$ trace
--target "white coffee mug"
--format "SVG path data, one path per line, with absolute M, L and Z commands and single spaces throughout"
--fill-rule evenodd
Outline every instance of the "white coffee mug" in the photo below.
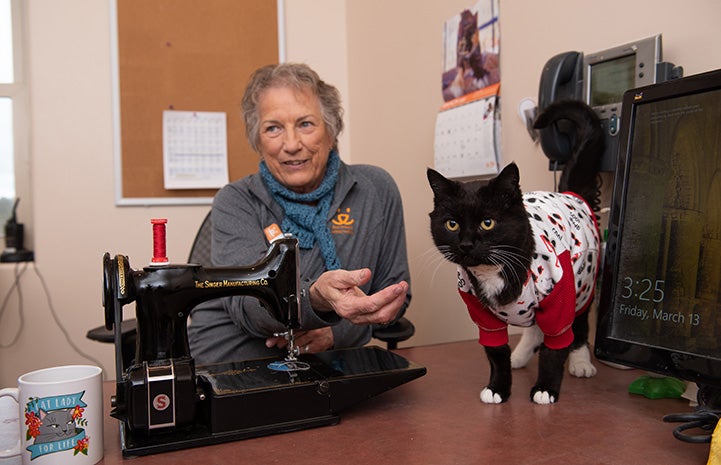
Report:
M 7 388 L 0 390 L 0 397 L 9 396 L 18 401 L 19 438 L 15 447 L 8 450 L 0 450 L 0 458 L 22 456 L 22 465 L 94 465 L 103 458 L 103 414 L 102 369 L 96 366 L 80 365 L 47 368 L 27 373 L 18 377 L 18 388 Z

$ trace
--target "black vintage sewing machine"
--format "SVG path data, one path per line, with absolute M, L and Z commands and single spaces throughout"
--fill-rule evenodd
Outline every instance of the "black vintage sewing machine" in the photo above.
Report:
M 338 423 L 340 410 L 424 375 L 427 369 L 379 347 L 367 347 L 300 355 L 293 342 L 293 331 L 299 328 L 299 306 L 298 247 L 296 238 L 283 238 L 273 242 L 264 258 L 251 266 L 206 268 L 193 264 L 149 266 L 139 270 L 132 270 L 127 257 L 119 255 L 112 259 L 108 253 L 103 256 L 105 324 L 108 330 L 114 330 L 116 358 L 116 393 L 113 397 L 111 415 L 121 421 L 121 443 L 124 456 L 142 455 Z M 271 314 L 287 328 L 288 354 L 283 360 L 265 359 L 238 361 L 196 367 L 190 352 L 187 334 L 187 319 L 190 312 L 200 302 L 230 295 L 248 295 L 260 299 Z M 134 363 L 124 368 L 121 347 L 122 306 L 135 301 L 137 324 L 137 343 Z

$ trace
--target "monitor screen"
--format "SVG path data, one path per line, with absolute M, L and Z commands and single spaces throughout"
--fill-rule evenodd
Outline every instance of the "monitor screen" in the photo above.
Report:
M 636 54 L 631 54 L 606 61 L 595 63 L 590 65 L 590 75 L 589 104 L 593 107 L 621 102 L 622 96 L 626 90 L 637 87 L 635 79 L 636 59 Z
M 721 70 L 629 90 L 624 95 L 619 152 L 609 225 L 609 233 L 603 269 L 595 352 L 598 358 L 707 385 L 721 386 Z
M 602 118 L 609 118 L 608 112 L 620 114 L 622 98 L 625 91 L 657 83 L 657 66 L 661 63 L 662 55 L 662 38 L 660 33 L 652 36 L 593 53 L 584 54 L 583 98 L 585 102 L 595 109 Z

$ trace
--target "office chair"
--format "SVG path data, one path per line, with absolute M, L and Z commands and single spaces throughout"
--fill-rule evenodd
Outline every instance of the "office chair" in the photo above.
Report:
M 415 334 L 415 328 L 411 321 L 403 316 L 388 326 L 372 325 L 372 337 L 386 343 L 388 350 L 397 349 L 398 343 L 407 340 Z M 188 257 L 188 263 L 193 263 L 205 266 L 211 266 L 211 232 L 212 226 L 210 212 L 208 212 L 200 226 L 195 238 Z M 135 319 L 128 319 L 121 322 L 121 350 L 124 367 L 129 367 L 134 360 L 137 335 Z M 99 342 L 114 343 L 114 331 L 105 329 L 105 325 L 91 329 L 87 332 L 86 337 Z
M 212 227 L 211 218 L 211 213 L 208 212 L 203 221 L 197 233 L 191 248 L 188 259 L 188 263 L 195 263 L 207 267 L 211 267 L 211 231 Z

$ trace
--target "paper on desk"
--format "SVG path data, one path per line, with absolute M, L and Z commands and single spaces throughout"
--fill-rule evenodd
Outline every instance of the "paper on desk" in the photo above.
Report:
M 165 189 L 188 189 L 219 188 L 228 183 L 229 177 L 228 171 L 226 113 L 220 112 L 169 111 L 163 111 L 163 164 Z

